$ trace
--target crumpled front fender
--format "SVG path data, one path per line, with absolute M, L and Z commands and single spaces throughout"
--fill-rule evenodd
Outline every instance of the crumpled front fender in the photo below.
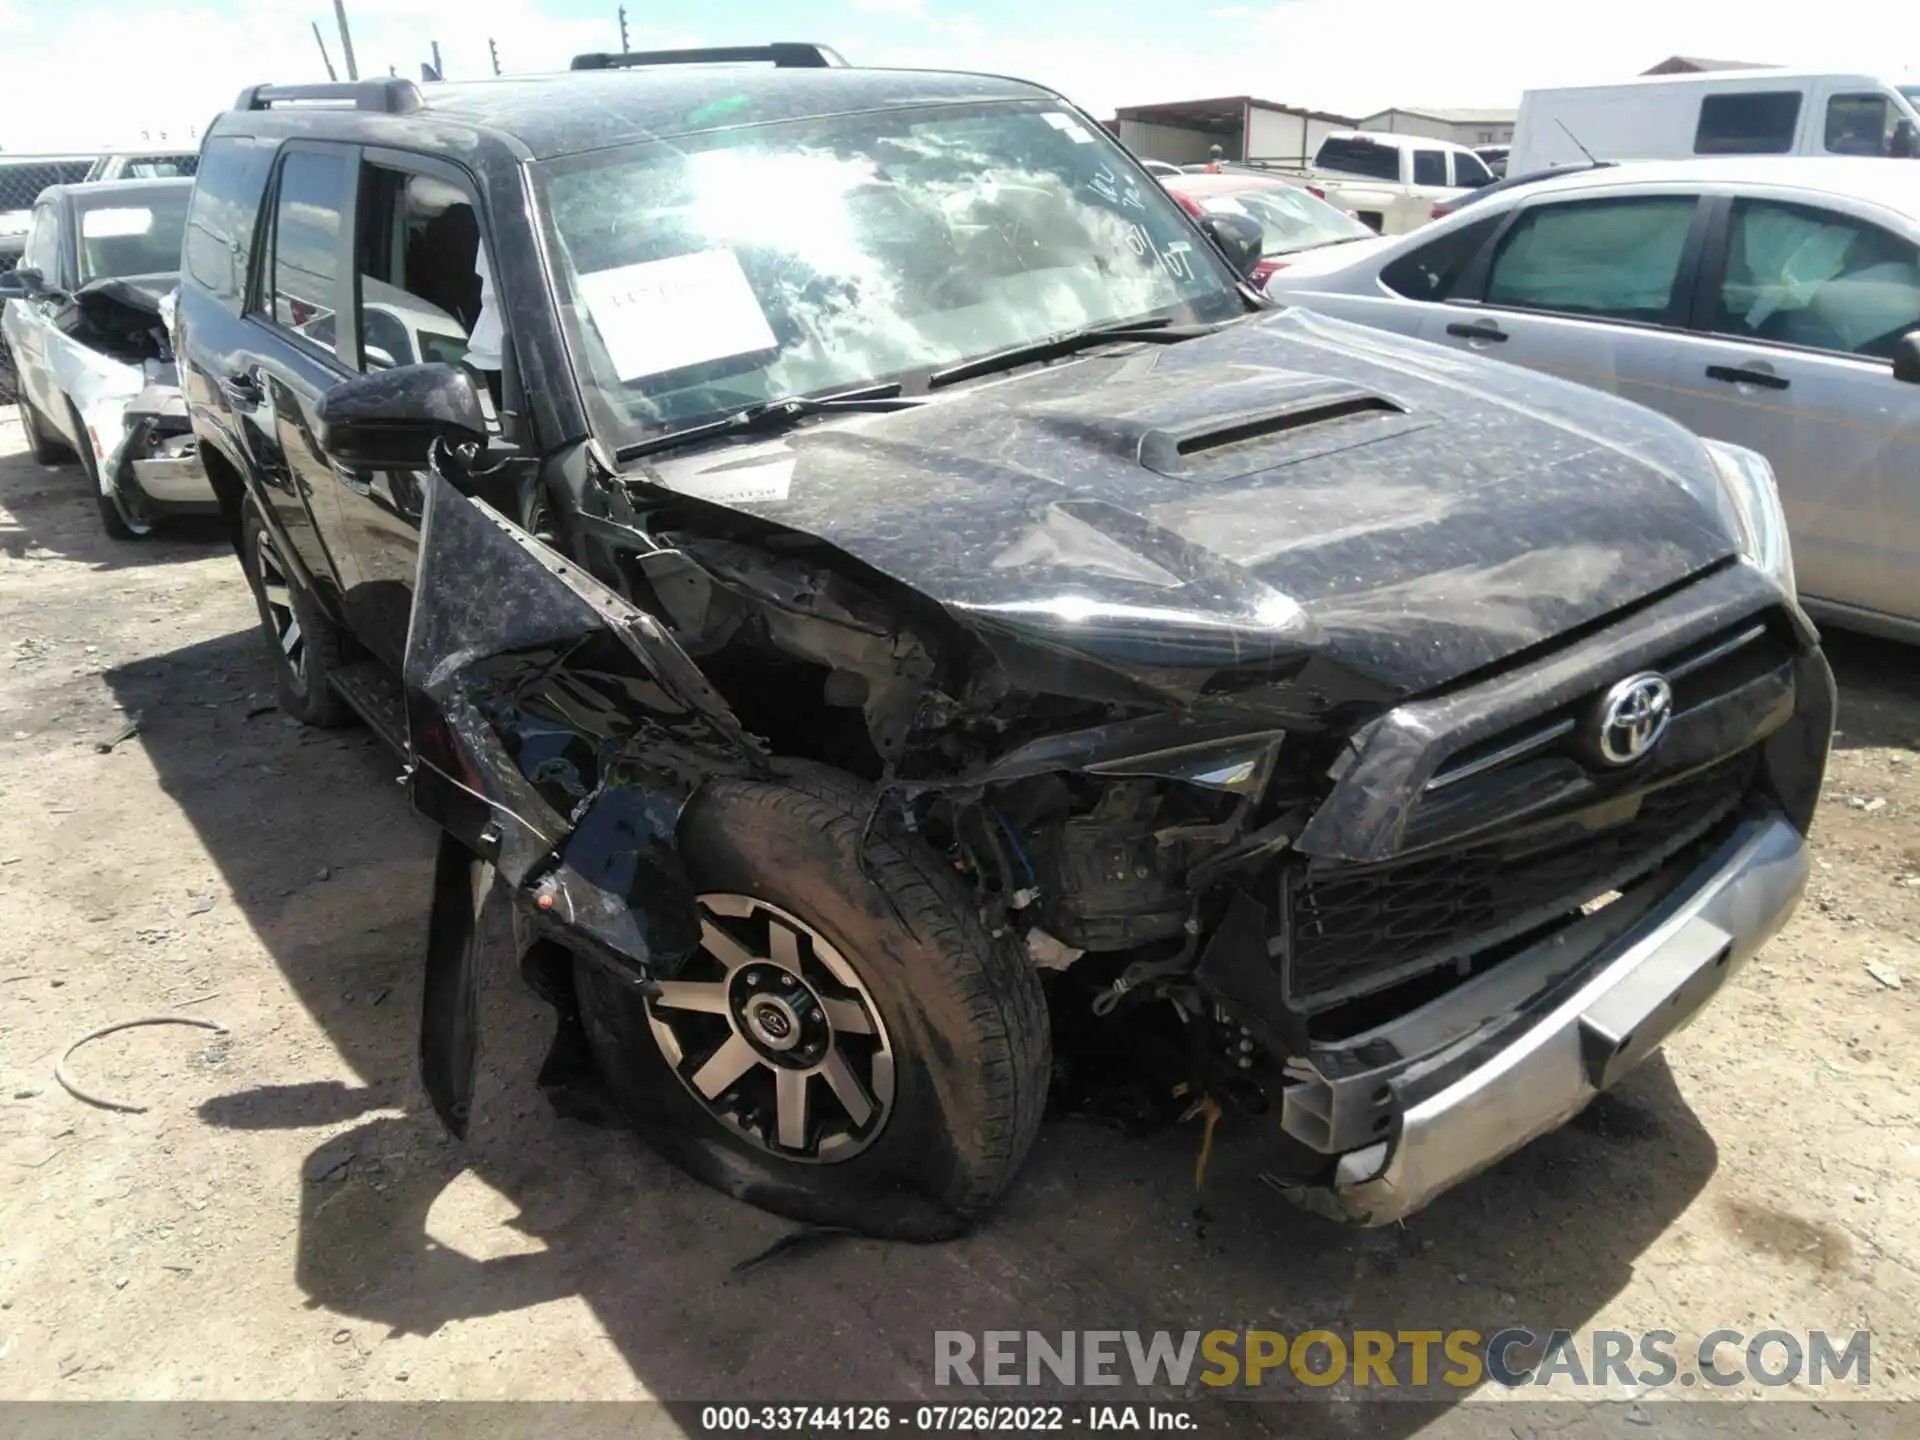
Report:
M 495 875 L 522 918 L 524 934 L 553 941 L 639 985 L 677 971 L 699 943 L 698 908 L 676 851 L 676 827 L 684 803 L 710 774 L 762 773 L 766 757 L 699 670 L 654 618 L 483 503 L 463 495 L 436 470 L 423 487 L 422 536 L 404 664 L 413 802 L 445 831 L 430 927 L 421 1063 L 436 1110 L 456 1133 L 464 1133 L 477 1058 L 474 968 L 484 927 L 474 918 Z M 457 844 L 474 863 L 446 851 Z

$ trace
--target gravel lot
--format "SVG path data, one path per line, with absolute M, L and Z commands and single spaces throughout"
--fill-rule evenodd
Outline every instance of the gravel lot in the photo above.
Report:
M 499 964 L 486 992 L 488 1048 L 474 1137 L 458 1148 L 428 1112 L 412 1066 L 432 838 L 393 783 L 396 765 L 364 731 L 318 736 L 282 719 L 232 551 L 205 528 L 128 546 L 104 539 L 77 470 L 35 467 L 10 416 L 0 442 L 0 1398 L 637 1398 L 767 1400 L 932 1396 L 932 1329 L 1467 1327 L 1669 1328 L 1687 1341 L 1715 1328 L 1872 1331 L 1874 1396 L 1920 1399 L 1920 1096 L 1910 1059 L 1920 1047 L 1920 654 L 1903 647 L 1835 637 L 1843 719 L 1819 826 L 1815 885 L 1791 927 L 1699 1022 L 1584 1116 L 1395 1230 L 1355 1233 L 1293 1211 L 1256 1183 L 1260 1139 L 1249 1122 L 1223 1124 L 1200 1215 L 1192 1185 L 1196 1129 L 1138 1142 L 1074 1122 L 1050 1122 L 1023 1180 L 991 1223 L 965 1242 L 919 1248 L 842 1239 L 734 1273 L 790 1227 L 689 1182 L 624 1136 L 555 1119 L 533 1085 L 549 1015 Z M 89 1044 L 72 1062 L 84 1085 L 147 1107 L 120 1114 L 79 1103 L 53 1077 L 66 1045 L 99 1025 L 165 1010 L 219 1021 L 227 1030 L 135 1029 Z M 1462 1416 L 1374 1406 L 1369 1433 L 1479 1429 Z M 139 735 L 101 753 L 131 714 Z

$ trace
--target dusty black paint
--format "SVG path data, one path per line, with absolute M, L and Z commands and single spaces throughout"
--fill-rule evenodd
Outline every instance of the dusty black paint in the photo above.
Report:
M 814 536 L 941 603 L 962 624 L 1067 652 L 1176 704 L 1290 675 L 1313 656 L 1339 668 L 1348 691 L 1411 695 L 1477 671 L 1712 566 L 1734 552 L 1707 457 L 1688 433 L 1636 406 L 1539 377 L 1294 311 L 1175 346 L 1093 358 L 988 384 L 919 409 L 825 425 L 778 441 L 656 460 L 642 478 L 699 495 L 762 466 L 785 497 L 733 501 L 735 507 Z M 1151 462 L 1209 435 L 1328 398 L 1374 395 L 1392 406 L 1191 454 L 1159 474 Z
M 1740 823 L 1773 812 L 1807 826 L 1832 725 L 1832 682 L 1793 599 L 1739 558 L 1728 500 L 1698 440 L 1652 412 L 1540 376 L 1237 297 L 1244 319 L 1176 343 L 1103 342 L 1056 363 L 904 389 L 927 403 L 886 414 L 809 416 L 777 438 L 703 439 L 610 474 L 612 437 L 592 434 L 568 357 L 528 170 L 536 160 L 707 129 L 898 106 L 1055 99 L 1041 88 L 984 77 L 853 71 L 659 72 L 434 87 L 394 113 L 267 108 L 221 117 L 215 134 L 404 149 L 435 156 L 472 184 L 508 335 L 502 460 L 449 453 L 420 491 L 420 549 L 404 656 L 415 800 L 451 837 L 423 1048 L 436 1107 L 460 1124 L 471 1093 L 473 929 L 458 904 L 489 865 L 512 901 L 524 966 L 560 1011 L 562 1039 L 543 1079 L 571 1088 L 564 1052 L 580 1030 L 568 968 L 575 956 L 642 989 L 690 953 L 699 921 L 675 834 L 684 802 L 711 776 L 776 773 L 774 757 L 835 765 L 874 782 L 875 815 L 963 877 L 988 929 L 1085 950 L 1061 992 L 1098 995 L 1116 1023 L 1176 1009 L 1196 1085 L 1259 1108 L 1313 1072 L 1328 1085 L 1419 1061 L 1352 1038 L 1502 956 L 1467 944 L 1308 1016 L 1290 991 L 1298 883 L 1490 841 L 1599 833 L 1635 814 L 1647 790 L 1738 760 Z M 182 300 L 184 371 L 198 434 L 243 477 L 324 607 L 354 583 L 350 544 L 331 531 L 336 476 L 306 453 L 342 369 L 190 284 Z M 1635 768 L 1602 772 L 1582 746 L 1593 696 L 1627 675 L 1757 624 L 1768 637 L 1692 700 L 1661 749 Z M 1677 882 L 1671 866 L 1592 920 L 1570 920 L 1588 893 L 1548 896 L 1573 971 Z M 1451 761 L 1565 714 L 1567 740 L 1440 792 L 1425 787 Z M 251 438 L 222 381 L 261 373 L 290 376 L 284 435 Z M 451 377 L 395 397 L 392 416 L 474 431 L 464 390 Z M 356 424 L 381 421 L 380 395 L 413 383 L 399 373 L 357 385 Z M 1450 1058 L 1485 1057 L 1545 994 Z

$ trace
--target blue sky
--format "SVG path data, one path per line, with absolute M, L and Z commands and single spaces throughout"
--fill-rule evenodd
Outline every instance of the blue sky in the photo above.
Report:
M 1574 20 L 1537 0 L 1478 0 L 1441 8 L 1408 0 L 1196 0 L 1188 10 L 1154 0 L 631 0 L 630 27 L 634 47 L 814 38 L 834 45 L 855 63 L 926 65 L 993 70 L 1043 81 L 1103 116 L 1120 104 L 1243 93 L 1355 115 L 1394 104 L 1512 106 L 1526 86 L 1622 78 L 1673 52 L 1867 71 L 1909 80 L 1920 73 L 1920 31 L 1909 0 L 1830 0 L 1809 28 L 1806 9 L 1740 0 L 1615 0 Z M 339 64 L 330 0 L 0 0 L 0 149 L 15 151 L 135 143 L 164 129 L 175 138 L 205 120 L 247 82 L 324 78 L 309 26 L 318 19 Z M 494 37 L 508 72 L 557 68 L 580 49 L 617 49 L 616 4 L 590 0 L 347 0 L 362 73 L 413 72 L 437 37 L 452 78 L 487 74 L 487 37 Z

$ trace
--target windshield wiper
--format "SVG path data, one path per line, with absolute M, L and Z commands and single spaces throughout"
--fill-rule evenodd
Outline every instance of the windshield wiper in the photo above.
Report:
M 821 396 L 789 396 L 745 406 L 717 419 L 640 441 L 617 450 L 615 459 L 622 461 L 716 436 L 777 432 L 810 417 L 831 413 L 880 412 L 908 409 L 927 403 L 924 398 L 903 396 L 900 383 L 889 383 Z
M 1059 334 L 977 357 L 930 373 L 926 383 L 930 390 L 1006 369 L 1065 356 L 1115 341 L 1132 340 L 1171 344 L 1213 333 L 1219 327 L 1212 325 L 1174 325 L 1164 317 L 1083 328 Z

